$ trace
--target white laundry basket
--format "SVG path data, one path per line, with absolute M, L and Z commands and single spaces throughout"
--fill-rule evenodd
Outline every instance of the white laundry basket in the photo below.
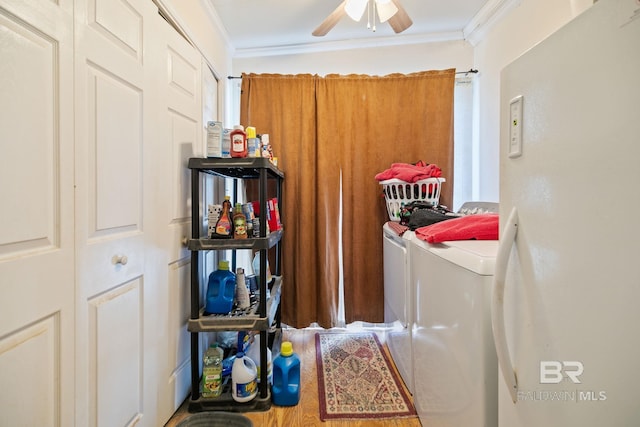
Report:
M 388 214 L 391 221 L 399 222 L 401 209 L 405 205 L 412 202 L 417 201 L 429 203 L 434 206 L 438 205 L 440 196 L 442 183 L 445 182 L 445 178 L 429 178 L 412 183 L 397 179 L 390 179 L 379 182 L 383 187 L 383 192 L 385 197 Z

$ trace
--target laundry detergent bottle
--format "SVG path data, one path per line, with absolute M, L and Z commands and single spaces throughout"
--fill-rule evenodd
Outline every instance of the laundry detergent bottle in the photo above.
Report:
M 205 314 L 228 314 L 232 309 L 234 300 L 236 284 L 236 278 L 234 273 L 229 270 L 229 261 L 225 260 L 221 260 L 218 264 L 218 269 L 214 271 L 209 275 L 207 292 L 206 297 Z
M 281 352 L 273 361 L 273 375 L 272 398 L 274 404 L 281 406 L 293 406 L 298 404 L 300 397 L 300 359 L 293 351 L 292 343 L 288 341 L 284 341 L 281 345 Z

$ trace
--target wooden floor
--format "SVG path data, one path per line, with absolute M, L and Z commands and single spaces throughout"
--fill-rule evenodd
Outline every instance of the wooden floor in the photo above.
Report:
M 329 427 L 393 427 L 397 426 L 412 427 L 421 427 L 418 417 L 406 418 L 377 420 L 329 421 L 324 422 L 320 420 L 316 363 L 315 334 L 319 330 L 311 329 L 295 329 L 287 328 L 282 330 L 284 339 L 292 342 L 294 350 L 299 356 L 301 360 L 301 374 L 302 382 L 300 403 L 292 407 L 283 407 L 273 406 L 266 412 L 249 412 L 243 414 L 252 421 L 254 426 L 277 427 L 281 426 L 304 427 L 320 426 Z M 164 427 L 174 427 L 181 420 L 188 416 L 185 402 Z M 380 341 L 385 341 L 383 336 Z M 386 345 L 384 351 L 388 351 Z

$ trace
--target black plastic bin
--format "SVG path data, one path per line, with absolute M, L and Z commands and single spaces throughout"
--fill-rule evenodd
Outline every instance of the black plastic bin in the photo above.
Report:
M 203 412 L 190 415 L 178 423 L 175 427 L 253 427 L 251 420 L 240 414 L 229 412 L 220 412 L 213 411 L 209 412 Z

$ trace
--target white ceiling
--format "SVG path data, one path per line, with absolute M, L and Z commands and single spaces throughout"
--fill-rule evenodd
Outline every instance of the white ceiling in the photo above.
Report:
M 274 50 L 284 50 L 302 46 L 309 48 L 331 45 L 344 44 L 374 45 L 381 44 L 404 43 L 410 40 L 417 41 L 429 41 L 463 39 L 465 30 L 483 8 L 490 0 L 400 0 L 406 11 L 413 21 L 413 25 L 402 33 L 396 35 L 387 23 L 376 23 L 376 32 L 368 31 L 366 13 L 360 22 L 355 22 L 347 16 L 343 17 L 325 37 L 315 37 L 310 34 L 343 0 L 207 0 L 216 12 L 221 24 L 226 30 L 229 40 L 237 55 L 250 52 Z

